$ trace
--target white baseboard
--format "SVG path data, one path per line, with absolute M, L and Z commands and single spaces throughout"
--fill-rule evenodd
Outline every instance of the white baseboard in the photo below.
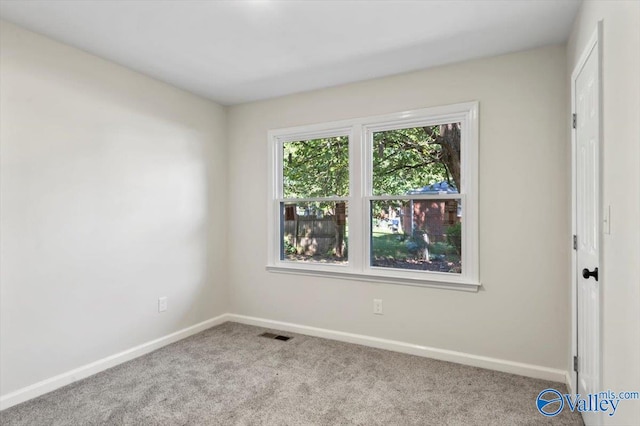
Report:
M 128 361 L 185 338 L 209 328 L 227 321 L 227 314 L 223 314 L 173 333 L 99 360 L 53 377 L 41 381 L 0 397 L 0 411 L 52 391 L 92 375 Z
M 575 394 L 574 390 L 573 381 L 571 375 L 571 373 L 567 371 L 566 373 L 565 371 L 565 382 L 569 394 Z
M 374 337 L 266 319 L 234 314 L 224 314 L 154 340 L 42 381 L 0 397 L 0 411 L 37 397 L 82 379 L 133 359 L 212 327 L 228 321 L 303 334 L 345 342 L 446 361 L 540 379 L 566 383 L 572 393 L 569 373 L 562 370 L 459 352 Z
M 566 383 L 567 371 L 522 363 L 448 350 L 435 348 L 397 341 L 368 336 L 290 323 L 234 314 L 227 314 L 227 320 L 235 322 L 303 334 L 345 342 L 383 349 L 477 367 L 540 379 Z

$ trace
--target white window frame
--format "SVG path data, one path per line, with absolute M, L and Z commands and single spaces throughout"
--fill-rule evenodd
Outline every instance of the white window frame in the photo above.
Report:
M 480 286 L 479 268 L 478 171 L 478 101 L 435 107 L 369 117 L 274 130 L 268 131 L 269 155 L 268 180 L 268 256 L 266 270 L 273 272 L 288 273 L 386 283 L 476 291 Z M 349 136 L 349 193 L 347 197 L 329 197 L 322 200 L 346 200 L 348 204 L 349 244 L 348 264 L 325 264 L 285 261 L 281 260 L 280 215 L 280 204 L 290 200 L 283 197 L 283 144 L 288 142 L 324 138 L 334 136 Z M 370 266 L 370 240 L 369 231 L 371 227 L 369 210 L 371 201 L 383 199 L 460 199 L 463 205 L 461 274 L 408 270 Z M 372 192 L 372 136 L 374 132 L 388 130 L 453 123 L 462 122 L 461 145 L 461 187 L 458 194 L 441 194 L 374 196 Z M 308 201 L 317 201 L 316 197 Z

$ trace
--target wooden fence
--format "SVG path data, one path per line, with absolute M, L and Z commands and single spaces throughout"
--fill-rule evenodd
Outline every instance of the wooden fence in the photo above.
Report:
M 336 222 L 334 216 L 326 215 L 321 218 L 314 216 L 296 216 L 294 220 L 288 220 L 284 221 L 284 236 L 287 242 L 297 249 L 298 254 L 313 255 L 317 254 L 324 255 L 331 251 L 335 248 L 336 240 Z

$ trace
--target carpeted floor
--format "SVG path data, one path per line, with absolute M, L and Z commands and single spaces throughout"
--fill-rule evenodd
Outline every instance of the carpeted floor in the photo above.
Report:
M 565 385 L 361 346 L 290 333 L 282 333 L 294 338 L 286 342 L 257 337 L 267 329 L 233 323 L 225 323 L 144 356 L 4 411 L 0 413 L 0 424 L 5 425 L 347 425 L 538 425 L 543 424 L 582 425 L 579 415 L 565 410 L 555 418 L 545 418 L 536 410 L 535 401 L 539 391 L 551 387 L 566 393 Z

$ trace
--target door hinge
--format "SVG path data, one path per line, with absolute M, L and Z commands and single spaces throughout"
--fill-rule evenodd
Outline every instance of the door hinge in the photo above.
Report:
M 573 235 L 573 249 L 576 250 L 577 250 L 578 245 L 577 240 L 577 235 Z
M 578 114 L 574 113 L 572 115 L 572 128 L 575 129 L 577 128 L 577 115 Z
M 573 370 L 576 372 L 578 372 L 578 356 L 574 356 L 573 359 Z

